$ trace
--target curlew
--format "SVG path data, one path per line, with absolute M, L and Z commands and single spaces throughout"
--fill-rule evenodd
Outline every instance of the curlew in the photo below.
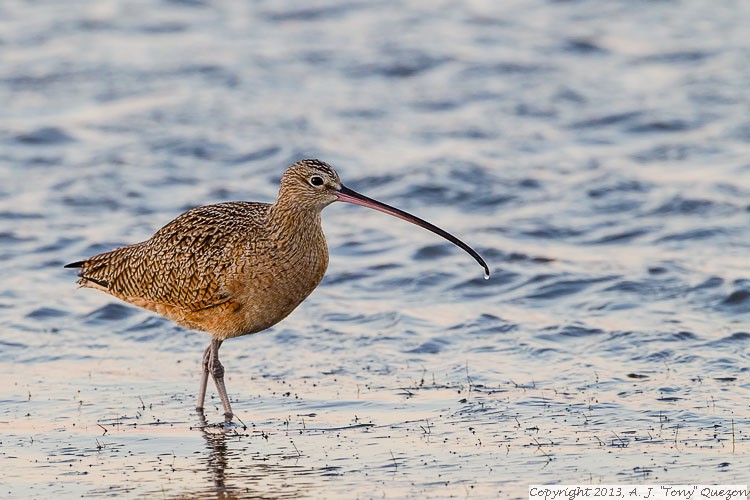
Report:
M 208 377 L 212 376 L 222 402 L 226 420 L 230 422 L 233 414 L 224 381 L 224 369 L 219 360 L 219 349 L 224 340 L 265 330 L 288 316 L 320 284 L 328 264 L 328 249 L 321 225 L 321 211 L 335 201 L 349 202 L 390 214 L 436 233 L 468 252 L 484 268 L 485 278 L 489 278 L 489 268 L 479 254 L 453 235 L 413 215 L 362 195 L 344 186 L 335 170 L 323 161 L 307 159 L 293 164 L 283 174 L 277 199 L 273 204 L 250 202 L 229 202 L 198 207 L 185 212 L 159 230 L 148 240 L 100 254 L 64 267 L 80 269 L 78 283 L 83 287 L 98 289 L 134 305 L 149 309 L 189 329 L 207 332 L 212 338 L 202 357 L 202 372 L 197 401 L 197 410 L 203 411 Z

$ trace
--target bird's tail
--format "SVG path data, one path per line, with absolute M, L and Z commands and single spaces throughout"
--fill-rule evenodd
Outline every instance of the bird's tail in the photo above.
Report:
M 108 274 L 107 267 L 108 259 L 105 257 L 109 254 L 107 252 L 85 260 L 73 262 L 65 265 L 64 268 L 79 268 L 78 276 L 81 278 L 77 282 L 82 286 L 91 286 L 92 283 L 98 287 L 108 290 L 110 286 L 109 281 L 106 276 Z

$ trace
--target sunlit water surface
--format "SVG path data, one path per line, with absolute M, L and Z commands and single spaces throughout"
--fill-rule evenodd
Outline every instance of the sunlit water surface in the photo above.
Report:
M 0 496 L 15 498 L 88 497 L 241 498 L 524 497 L 529 483 L 748 483 L 750 478 L 750 270 L 749 2 L 674 1 L 352 2 L 299 7 L 296 2 L 244 2 L 189 0 L 27 2 L 11 0 L 0 4 L 0 261 Z M 471 258 L 431 234 L 364 208 L 334 204 L 323 213 L 332 261 L 322 286 L 289 318 L 264 334 L 227 341 L 221 351 L 234 408 L 243 424 L 224 429 L 215 393 L 203 422 L 194 411 L 199 359 L 208 339 L 95 291 L 77 289 L 65 263 L 145 238 L 183 210 L 205 203 L 239 199 L 273 201 L 283 168 L 302 157 L 320 157 L 336 166 L 348 186 L 429 219 L 475 246 L 494 270 L 488 282 Z

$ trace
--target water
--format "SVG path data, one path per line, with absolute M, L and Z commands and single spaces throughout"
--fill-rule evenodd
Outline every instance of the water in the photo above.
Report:
M 746 257 L 750 246 L 750 46 L 748 2 L 639 2 L 535 1 L 450 3 L 333 2 L 301 7 L 292 2 L 141 1 L 4 2 L 0 8 L 0 142 L 0 467 L 0 496 L 15 498 L 101 496 L 189 498 L 524 497 L 529 483 L 747 483 L 750 463 L 750 281 Z M 472 258 L 426 231 L 364 208 L 335 204 L 323 213 L 332 260 L 323 285 L 290 317 L 267 333 L 229 341 L 221 349 L 234 409 L 248 428 L 216 429 L 222 413 L 213 391 L 205 423 L 192 411 L 198 383 L 198 362 L 208 339 L 92 290 L 77 290 L 65 263 L 146 238 L 183 209 L 226 200 L 273 200 L 283 168 L 301 157 L 319 157 L 336 166 L 349 187 L 429 219 L 475 247 L 489 263 L 493 277 L 486 282 Z

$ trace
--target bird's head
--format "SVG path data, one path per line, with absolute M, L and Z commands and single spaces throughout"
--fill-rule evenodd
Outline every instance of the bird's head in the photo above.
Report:
M 311 159 L 306 159 L 297 162 L 290 166 L 282 176 L 279 194 L 279 199 L 295 205 L 299 208 L 318 211 L 337 200 L 339 191 L 342 187 L 338 173 L 329 165 L 319 160 Z
M 284 207 L 312 211 L 319 215 L 323 208 L 335 201 L 341 201 L 355 204 L 386 213 L 419 226 L 441 236 L 469 253 L 485 269 L 485 278 L 489 278 L 489 267 L 477 252 L 453 235 L 426 221 L 406 212 L 363 195 L 344 186 L 341 182 L 338 174 L 331 166 L 319 160 L 307 159 L 298 162 L 289 167 L 282 177 L 279 195 L 276 204 Z

